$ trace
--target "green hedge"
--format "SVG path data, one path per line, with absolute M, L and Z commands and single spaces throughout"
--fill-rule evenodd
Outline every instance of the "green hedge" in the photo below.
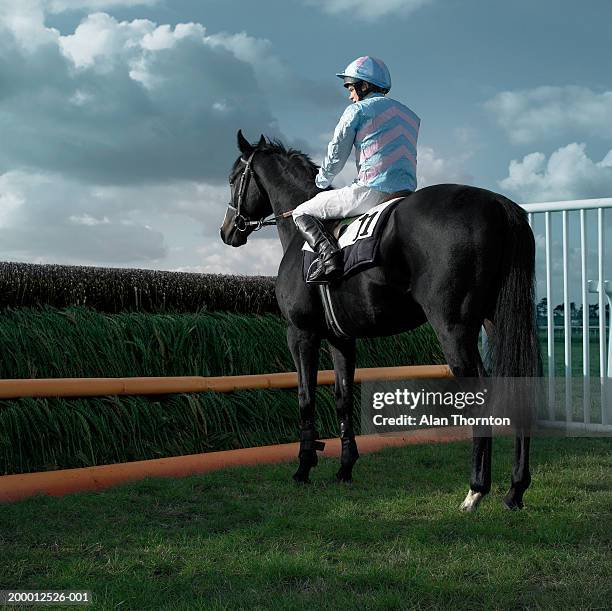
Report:
M 0 313 L 0 344 L 3 348 L 0 363 L 0 378 L 92 377 L 165 376 L 190 375 L 234 375 L 294 371 L 294 365 L 286 343 L 286 323 L 279 317 L 270 314 L 253 315 L 212 312 L 196 314 L 159 314 L 125 313 L 110 315 L 82 307 L 72 307 L 65 310 L 45 307 L 37 309 L 28 308 L 8 309 Z M 442 356 L 436 337 L 428 327 L 422 327 L 412 332 L 386 338 L 363 339 L 358 342 L 357 367 L 368 367 L 441 362 Z M 320 364 L 321 369 L 333 368 L 329 352 L 324 344 Z
M 43 304 L 59 308 L 81 304 L 99 311 L 114 313 L 125 311 L 158 312 L 189 312 L 223 310 L 246 313 L 279 313 L 274 291 L 275 278 L 259 276 L 235 276 L 215 274 L 204 274 L 151 270 L 0 262 L 0 309 L 7 307 L 37 307 Z

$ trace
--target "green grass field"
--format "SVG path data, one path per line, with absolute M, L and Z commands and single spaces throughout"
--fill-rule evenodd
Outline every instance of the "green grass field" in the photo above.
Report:
M 0 506 L 0 588 L 92 590 L 96 609 L 277 609 L 380 609 L 403 608 L 440 609 L 609 609 L 612 598 L 612 445 L 609 439 L 535 439 L 532 455 L 533 483 L 525 498 L 526 509 L 512 514 L 501 506 L 509 478 L 512 445 L 506 439 L 494 442 L 494 489 L 476 514 L 464 515 L 457 510 L 468 488 L 470 444 L 460 443 L 391 449 L 360 458 L 352 486 L 332 484 L 337 460 L 322 460 L 309 487 L 296 487 L 290 480 L 294 464 L 239 469 L 175 480 L 151 480 L 101 493 L 78 494 L 62 498 L 32 498 L 16 504 Z

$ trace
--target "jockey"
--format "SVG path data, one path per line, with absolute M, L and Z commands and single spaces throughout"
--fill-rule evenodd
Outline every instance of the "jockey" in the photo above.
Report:
M 342 218 L 362 214 L 397 192 L 414 191 L 416 187 L 416 148 L 420 119 L 411 109 L 386 96 L 391 87 L 390 73 L 381 60 L 366 55 L 353 61 L 338 77 L 342 78 L 352 104 L 348 106 L 340 118 L 328 147 L 326 156 L 315 180 L 316 186 L 323 190 L 309 200 L 296 207 L 292 214 L 295 223 L 306 241 L 319 256 L 317 267 L 309 274 L 308 281 L 327 281 L 339 276 L 342 272 L 343 258 L 336 241 L 325 231 L 321 220 Z M 329 189 L 333 179 L 343 168 L 351 152 L 354 145 L 358 176 L 350 186 L 337 189 Z

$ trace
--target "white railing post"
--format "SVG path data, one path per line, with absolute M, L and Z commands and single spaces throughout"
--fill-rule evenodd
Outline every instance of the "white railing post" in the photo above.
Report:
M 586 210 L 582 209 L 580 212 L 580 238 L 581 260 L 582 315 L 582 345 L 583 367 L 583 417 L 586 425 L 590 422 L 591 407 L 590 406 L 590 309 L 588 301 L 587 257 L 587 251 L 586 244 L 587 240 L 586 225 Z
M 563 292 L 564 314 L 564 360 L 565 382 L 565 409 L 567 421 L 572 421 L 572 393 L 571 378 L 572 374 L 571 357 L 571 314 L 569 298 L 569 259 L 568 232 L 568 210 L 562 211 L 562 234 L 563 256 Z
M 605 314 L 605 297 L 604 274 L 604 212 L 603 208 L 598 208 L 598 277 L 599 285 L 598 289 L 599 297 L 598 301 L 599 305 L 599 332 L 600 362 L 601 402 L 602 424 L 607 424 L 607 416 L 605 390 L 606 390 L 605 380 L 606 373 L 606 353 L 605 349 L 606 337 Z
M 545 244 L 546 278 L 547 310 L 547 344 L 549 391 L 548 398 L 549 420 L 555 420 L 555 388 L 554 384 L 555 376 L 554 351 L 554 315 L 552 301 L 552 283 L 551 260 L 551 240 L 550 213 L 548 210 L 545 214 Z

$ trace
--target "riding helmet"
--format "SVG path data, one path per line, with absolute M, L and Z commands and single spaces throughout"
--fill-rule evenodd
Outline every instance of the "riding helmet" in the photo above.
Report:
M 344 85 L 353 84 L 359 81 L 364 81 L 370 83 L 388 91 L 391 87 L 391 78 L 388 68 L 382 60 L 369 56 L 362 56 L 350 63 L 342 73 L 335 75 L 344 79 Z

